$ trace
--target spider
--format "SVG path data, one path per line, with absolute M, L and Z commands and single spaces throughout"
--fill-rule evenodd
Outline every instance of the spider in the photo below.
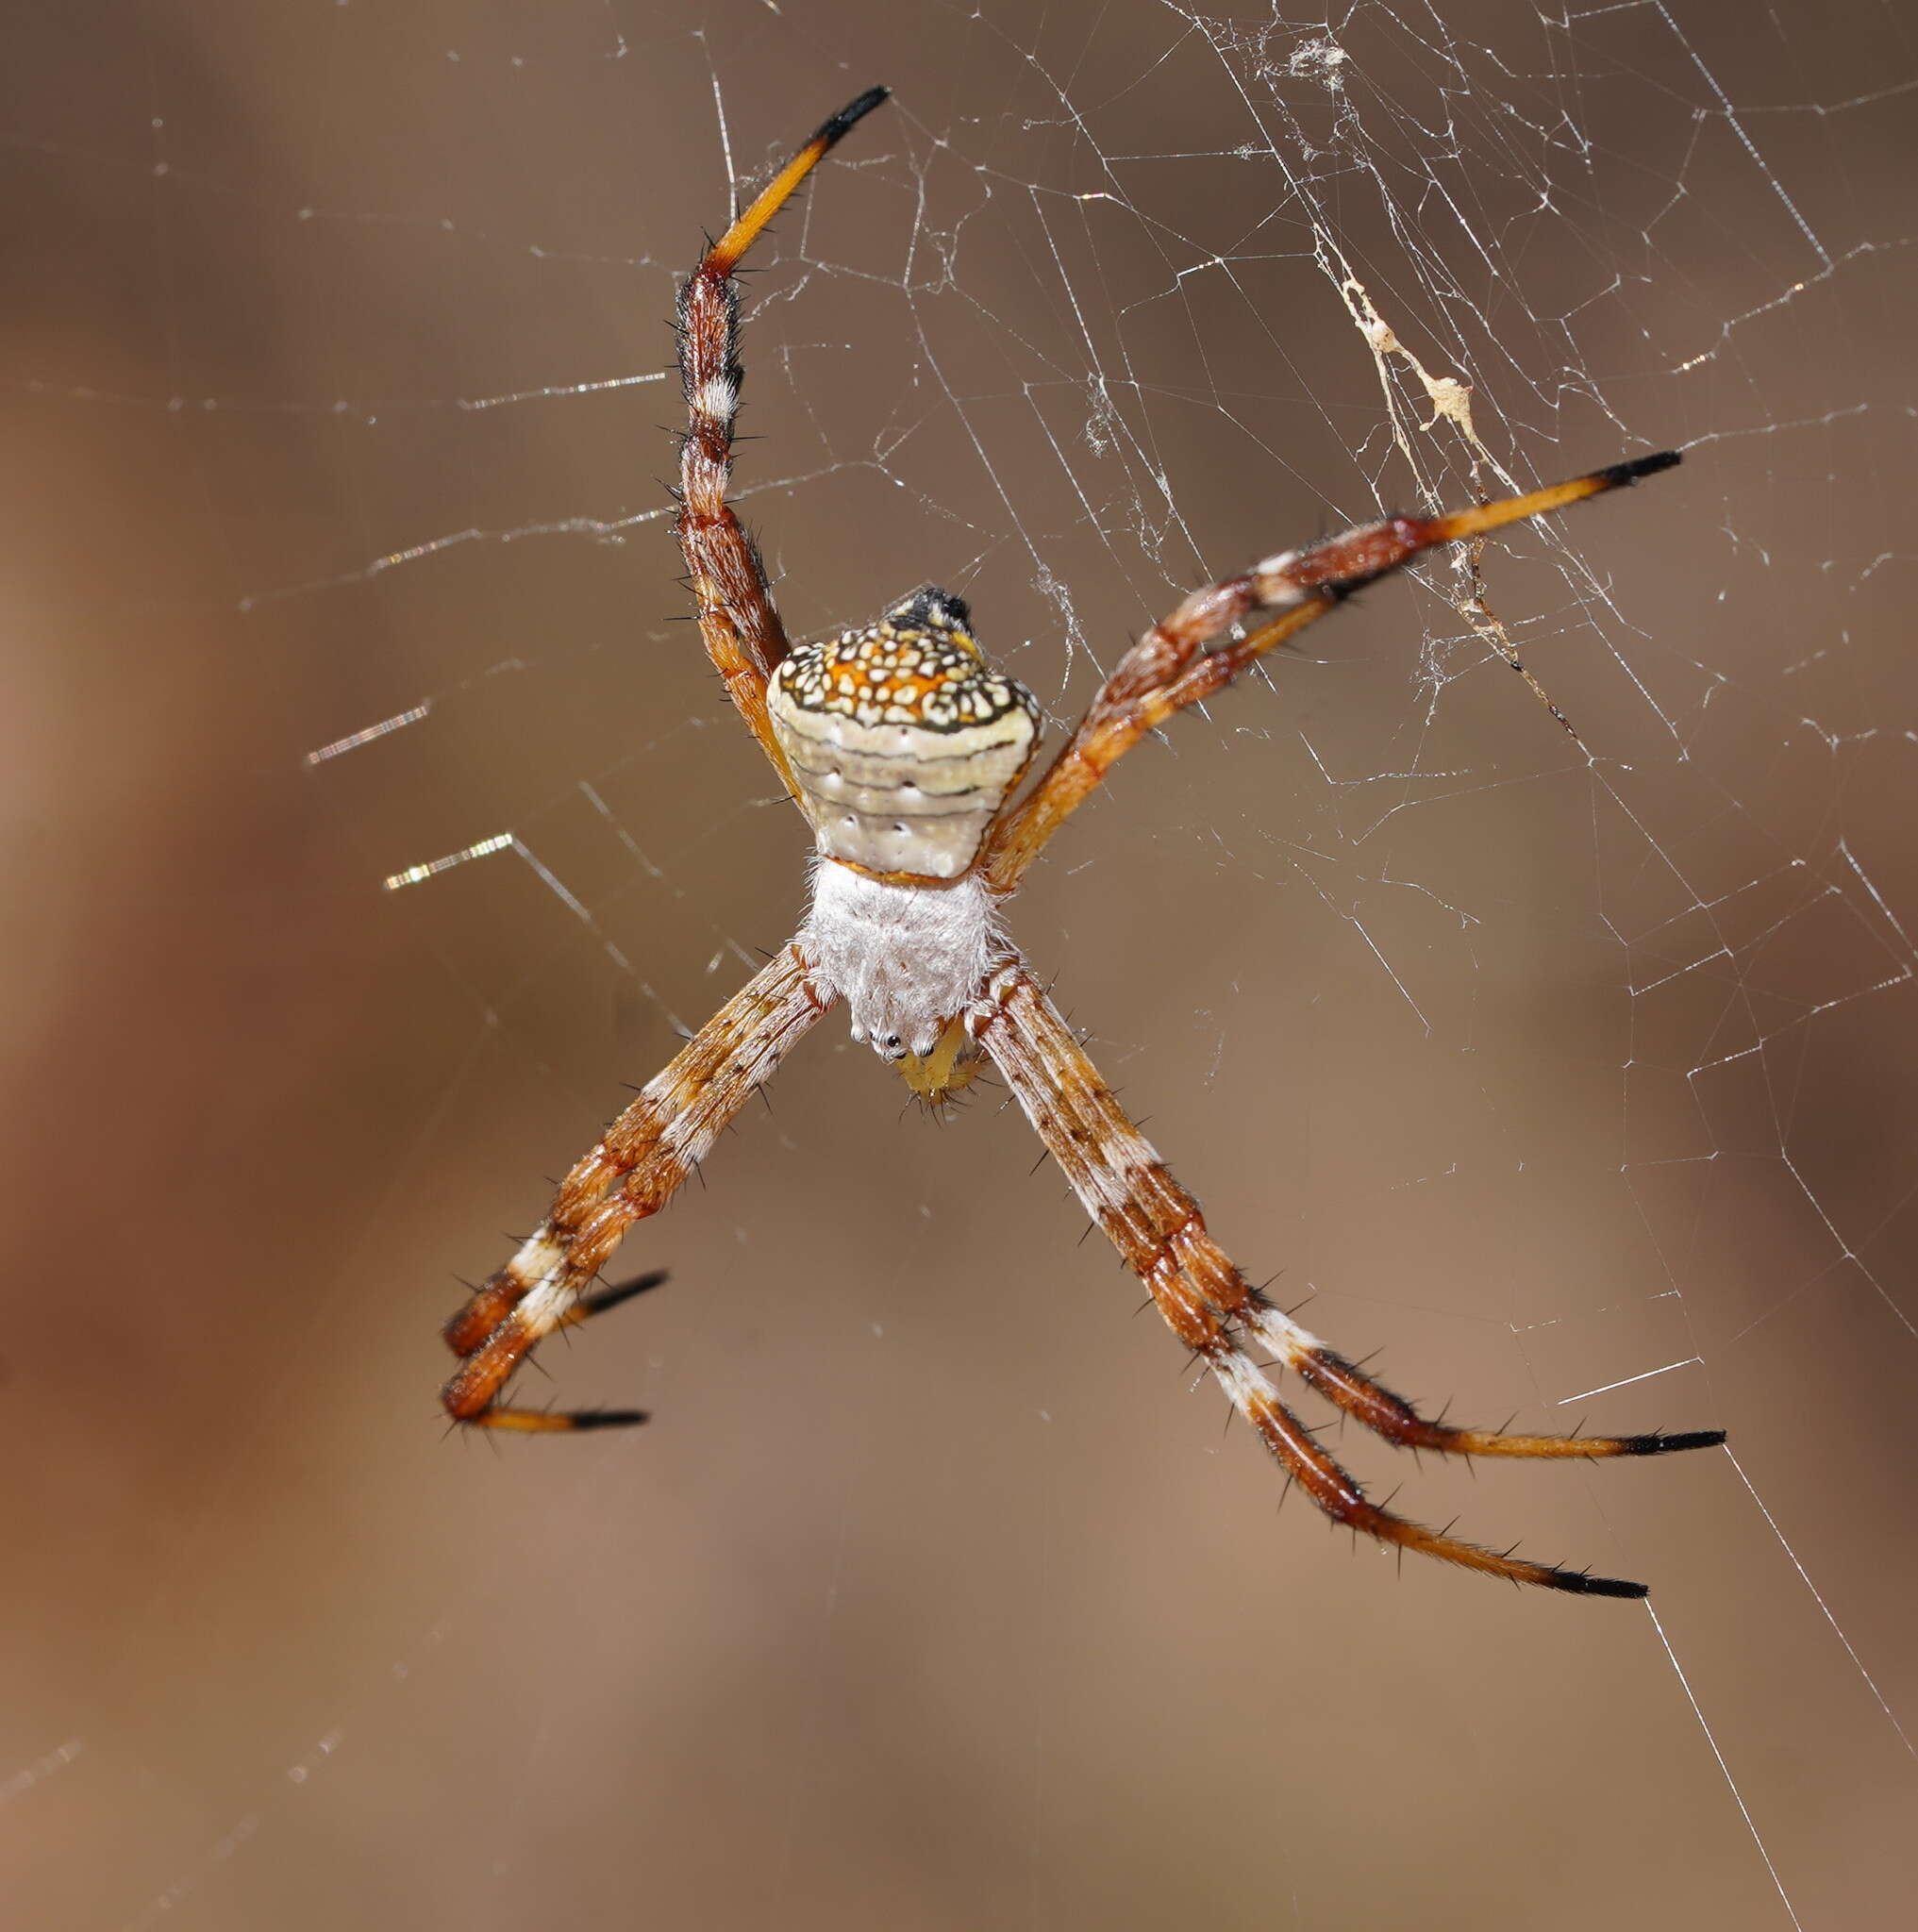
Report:
M 736 269 L 750 246 L 825 155 L 888 95 L 876 87 L 829 118 L 709 248 L 678 296 L 679 363 L 691 422 L 682 444 L 676 525 L 704 643 L 730 699 L 816 835 L 811 907 L 796 936 L 695 1034 L 562 1180 L 544 1222 L 446 1324 L 444 1338 L 461 1360 L 442 1399 L 456 1422 L 495 1429 L 551 1432 L 639 1424 L 644 1411 L 540 1411 L 501 1401 L 508 1379 L 544 1337 L 601 1313 L 664 1278 L 596 1285 L 628 1227 L 662 1208 L 792 1048 L 842 999 L 853 1032 L 935 1106 L 992 1064 L 1089 1212 L 1140 1279 L 1178 1340 L 1217 1379 L 1285 1472 L 1332 1521 L 1394 1546 L 1516 1581 L 1578 1593 L 1637 1598 L 1645 1586 L 1517 1558 L 1422 1525 L 1374 1503 L 1273 1390 L 1254 1351 L 1267 1353 L 1337 1407 L 1397 1446 L 1469 1456 L 1587 1458 L 1651 1455 L 1720 1443 L 1721 1431 L 1591 1438 L 1510 1435 L 1431 1421 L 1269 1303 L 1213 1241 L 1195 1201 L 1133 1125 L 1001 925 L 1000 910 L 1046 843 L 1129 747 L 1372 582 L 1425 552 L 1625 486 L 1679 461 L 1672 452 L 1633 458 L 1559 485 L 1438 517 L 1393 517 L 1279 556 L 1193 593 L 1133 644 L 1023 801 L 1011 802 L 1041 738 L 1036 700 L 983 658 L 964 600 L 930 586 L 917 591 L 873 624 L 795 650 L 787 641 L 755 544 L 726 500 L 740 386 Z

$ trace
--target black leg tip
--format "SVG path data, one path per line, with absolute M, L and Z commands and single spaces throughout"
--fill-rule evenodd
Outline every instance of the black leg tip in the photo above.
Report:
M 1625 1439 L 1626 1446 L 1625 1453 L 1631 1455 L 1654 1455 L 1723 1445 L 1727 1438 L 1724 1430 L 1705 1430 L 1680 1433 L 1657 1433 Z
M 668 1278 L 667 1270 L 652 1271 L 626 1283 L 602 1289 L 581 1298 L 579 1308 L 583 1315 L 596 1315 L 620 1305 L 665 1282 Z
M 1644 477 L 1677 466 L 1682 460 L 1681 453 L 1675 451 L 1663 451 L 1606 467 L 1594 474 L 1609 487 L 1628 486 Z
M 814 138 L 825 142 L 828 147 L 837 142 L 855 125 L 889 98 L 891 90 L 882 84 L 867 90 L 822 125 Z
M 649 1412 L 641 1410 L 601 1409 L 576 1412 L 572 1419 L 574 1427 L 582 1430 L 632 1426 L 645 1424 L 649 1419 Z
M 1596 1576 L 1577 1572 L 1556 1572 L 1552 1581 L 1552 1587 L 1568 1592 L 1615 1598 L 1641 1599 L 1647 1597 L 1650 1591 L 1647 1585 L 1628 1580 Z

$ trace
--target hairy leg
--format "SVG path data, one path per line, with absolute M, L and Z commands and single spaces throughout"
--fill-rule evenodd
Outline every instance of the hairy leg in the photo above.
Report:
M 682 442 L 678 513 L 675 527 L 697 604 L 702 640 L 733 704 L 792 791 L 792 778 L 766 717 L 765 682 L 790 650 L 756 546 L 726 500 L 735 423 L 743 371 L 739 358 L 738 264 L 752 243 L 822 158 L 856 123 L 888 97 L 886 89 L 872 89 L 826 122 L 709 251 L 681 290 L 678 304 L 679 360 L 690 425 Z
M 698 1166 L 719 1134 L 832 1002 L 816 988 L 808 960 L 791 944 L 733 996 L 639 1094 L 562 1181 L 546 1218 L 502 1270 L 479 1287 L 443 1332 L 462 1362 L 441 1394 L 448 1413 L 458 1422 L 496 1428 L 540 1431 L 596 1426 L 644 1420 L 636 1410 L 568 1413 L 500 1407 L 497 1397 L 515 1370 L 543 1336 L 602 1311 L 658 1281 L 658 1275 L 595 1293 L 591 1287 L 631 1224 L 660 1208 Z
M 1057 1010 L 1023 964 L 1015 961 L 996 974 L 974 1022 L 984 1045 L 1085 1207 L 1147 1289 L 1175 1335 L 1207 1365 L 1287 1473 L 1330 1519 L 1385 1542 L 1516 1581 L 1583 1593 L 1638 1597 L 1643 1586 L 1515 1558 L 1410 1522 L 1374 1503 L 1274 1391 L 1245 1344 L 1255 1338 L 1340 1407 L 1396 1445 L 1475 1455 L 1586 1458 L 1649 1454 L 1719 1443 L 1722 1433 L 1612 1438 L 1509 1436 L 1431 1422 L 1267 1304 L 1212 1241 L 1199 1208 L 1126 1116 Z
M 1441 517 L 1399 517 L 1351 530 L 1304 550 L 1275 555 L 1243 575 L 1196 591 L 1138 641 L 1109 677 L 1076 730 L 1026 798 L 1002 817 L 990 834 L 983 861 L 990 885 L 1002 895 L 1014 891 L 1026 868 L 1127 749 L 1179 710 L 1218 693 L 1256 659 L 1333 609 L 1349 595 L 1438 544 L 1476 536 L 1616 489 L 1677 463 L 1677 454 L 1666 452 L 1609 467 L 1563 484 Z M 1247 636 L 1208 651 L 1204 646 L 1263 610 L 1281 614 Z

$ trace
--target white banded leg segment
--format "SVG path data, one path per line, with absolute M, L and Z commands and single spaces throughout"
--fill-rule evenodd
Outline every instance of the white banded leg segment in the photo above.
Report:
M 1371 1502 L 1357 1480 L 1327 1454 L 1243 1352 L 1233 1348 L 1214 1356 L 1209 1363 L 1239 1412 L 1254 1427 L 1271 1453 L 1322 1512 L 1334 1523 L 1371 1537 L 1385 1546 L 1406 1549 L 1505 1579 L 1576 1593 L 1633 1597 L 1646 1594 L 1643 1585 L 1524 1560 L 1428 1528 Z
M 1079 1198 L 1149 1291 L 1173 1331 L 1209 1368 L 1274 1457 L 1328 1518 L 1382 1542 L 1517 1581 L 1585 1594 L 1641 1595 L 1642 1586 L 1513 1558 L 1415 1524 L 1372 1503 L 1358 1481 L 1326 1452 L 1273 1389 L 1243 1342 L 1254 1333 L 1319 1388 L 1344 1391 L 1341 1406 L 1380 1428 L 1356 1396 L 1362 1393 L 1373 1407 L 1398 1402 L 1258 1297 L 1209 1236 L 1199 1208 L 1125 1114 L 1064 1022 L 1023 965 L 1014 963 L 994 975 L 975 1018 L 979 1037 L 1039 1135 L 1063 1169 Z
M 878 87 L 863 93 L 823 125 L 709 249 L 678 294 L 679 364 L 690 424 L 681 451 L 678 517 L 675 528 L 698 605 L 702 640 L 730 698 L 791 792 L 797 791 L 766 715 L 766 681 L 789 649 L 756 547 L 726 501 L 731 468 L 733 434 L 743 374 L 739 356 L 738 264 L 816 164 L 856 124 L 888 97 Z
M 994 891 L 1009 894 L 1033 858 L 1127 749 L 1178 710 L 1218 694 L 1253 662 L 1339 606 L 1347 595 L 1438 544 L 1476 537 L 1626 485 L 1677 463 L 1677 454 L 1666 452 L 1620 463 L 1562 484 L 1440 517 L 1394 517 L 1355 528 L 1307 548 L 1277 553 L 1243 574 L 1195 591 L 1142 637 L 1118 663 L 1071 737 L 1026 799 L 996 821 L 987 844 L 985 865 Z M 1232 639 L 1226 634 L 1259 615 L 1264 620 L 1247 634 Z
M 789 946 L 740 991 L 639 1094 L 561 1184 L 548 1217 L 503 1269 L 481 1287 L 447 1327 L 447 1341 L 464 1359 L 442 1395 L 455 1420 L 516 1430 L 571 1428 L 642 1419 L 635 1412 L 569 1415 L 500 1407 L 497 1396 L 516 1368 L 545 1335 L 625 1300 L 631 1290 L 592 1292 L 592 1284 L 632 1224 L 659 1210 L 689 1177 L 722 1131 L 832 1002 L 797 946 Z
M 742 373 L 738 360 L 738 304 L 736 283 L 708 260 L 679 292 L 680 368 L 690 419 L 680 453 L 679 508 L 674 526 L 695 598 L 701 638 L 733 704 L 783 776 L 786 771 L 765 712 L 765 680 L 789 648 L 752 541 L 727 502 L 734 425 Z
M 1325 1398 L 1396 1446 L 1453 1455 L 1554 1459 L 1586 1459 L 1651 1455 L 1715 1445 L 1725 1440 L 1723 1431 L 1657 1432 L 1622 1437 L 1534 1436 L 1453 1425 L 1425 1417 L 1413 1406 L 1253 1293 L 1251 1309 L 1242 1318 L 1243 1327 Z

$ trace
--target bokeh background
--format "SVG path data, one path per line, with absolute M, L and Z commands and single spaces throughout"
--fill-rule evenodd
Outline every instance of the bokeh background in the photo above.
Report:
M 1912 1438 L 1917 687 L 1910 653 L 1913 48 L 1892 8 L 1682 0 L 1551 18 L 1508 0 L 1271 9 L 551 0 L 538 7 L 87 3 L 0 26 L 4 541 L 7 1166 L 13 1199 L 0 1366 L 8 1531 L 0 1602 L 0 1861 L 18 1926 L 1301 1927 L 1892 1924 L 1913 1879 Z M 1528 1427 L 1726 1426 L 1731 1452 L 1598 1469 L 1417 1468 L 1347 1434 L 1344 1452 L 1410 1513 L 1654 1584 L 1650 1607 L 1516 1592 L 1328 1535 L 1192 1377 L 996 1091 L 938 1125 L 830 1020 L 687 1196 L 625 1250 L 672 1283 L 547 1357 L 559 1401 L 649 1406 L 648 1429 L 563 1442 L 446 1438 L 436 1325 L 621 1101 L 797 921 L 804 841 L 699 656 L 664 518 L 672 288 L 731 192 L 876 79 L 897 90 L 781 225 L 753 283 L 742 486 L 795 634 L 853 623 L 927 577 L 965 591 L 1001 658 L 1066 718 L 1133 633 L 1193 584 L 1340 523 L 1680 444 L 1687 466 L 1631 495 L 1369 595 L 1283 664 L 1134 757 L 1020 901 L 1016 931 L 1246 1269 L 1409 1393 Z M 490 840 L 517 841 L 395 891 L 383 879 Z M 1498 660 L 1493 632 L 1541 680 L 1576 741 Z

